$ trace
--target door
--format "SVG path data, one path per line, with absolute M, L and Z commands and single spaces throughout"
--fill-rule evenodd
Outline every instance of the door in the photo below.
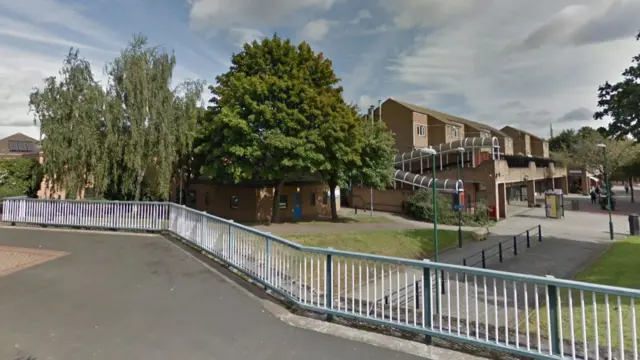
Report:
M 302 215 L 302 200 L 300 192 L 296 192 L 294 195 L 294 204 L 293 220 L 296 221 L 300 220 Z

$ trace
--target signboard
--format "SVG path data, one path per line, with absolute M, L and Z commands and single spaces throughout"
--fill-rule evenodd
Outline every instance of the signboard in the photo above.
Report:
M 584 172 L 581 170 L 569 170 L 568 173 L 570 174 L 579 175 L 580 175 Z

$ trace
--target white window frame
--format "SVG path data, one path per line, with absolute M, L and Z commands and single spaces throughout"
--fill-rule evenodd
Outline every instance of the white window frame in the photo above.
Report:
M 425 125 L 417 124 L 416 127 L 416 134 L 421 137 L 426 137 L 426 132 L 427 128 Z

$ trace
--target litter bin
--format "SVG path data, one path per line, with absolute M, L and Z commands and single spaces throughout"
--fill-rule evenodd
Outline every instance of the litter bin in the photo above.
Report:
M 579 211 L 579 201 L 577 200 L 571 200 L 571 209 L 574 211 Z
M 640 223 L 639 216 L 636 214 L 631 214 L 628 216 L 629 224 L 629 229 L 630 235 L 639 235 L 640 233 Z

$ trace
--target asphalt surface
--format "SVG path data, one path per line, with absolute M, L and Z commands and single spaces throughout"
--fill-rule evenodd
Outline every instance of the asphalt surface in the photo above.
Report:
M 0 359 L 60 360 L 141 359 L 237 360 L 338 359 L 356 360 L 420 359 L 414 356 L 289 326 L 265 310 L 259 301 L 252 298 L 173 244 L 160 236 L 137 236 L 0 228 L 0 245 L 61 251 L 69 254 L 36 266 L 0 276 Z

